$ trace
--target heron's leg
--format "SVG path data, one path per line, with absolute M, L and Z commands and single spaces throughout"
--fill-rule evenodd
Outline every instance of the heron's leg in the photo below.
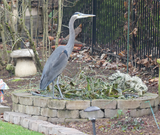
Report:
M 57 79 L 57 84 L 60 94 L 60 95 L 63 100 L 63 96 L 61 90 L 59 86 L 59 76 Z
M 53 80 L 52 84 L 53 96 L 53 98 L 55 98 L 54 95 L 54 82 Z

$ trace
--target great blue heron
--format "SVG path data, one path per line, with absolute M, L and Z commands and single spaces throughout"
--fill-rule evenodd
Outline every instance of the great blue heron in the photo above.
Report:
M 95 16 L 96 15 L 88 14 L 84 14 L 79 12 L 75 12 L 72 16 L 69 22 L 69 40 L 66 46 L 60 46 L 56 48 L 48 59 L 44 66 L 43 71 L 41 78 L 40 85 L 40 89 L 44 90 L 52 81 L 53 83 L 53 98 L 55 98 L 54 95 L 54 80 L 57 78 L 57 84 L 60 94 L 61 98 L 63 98 L 63 96 L 61 92 L 61 90 L 59 86 L 59 81 L 57 77 L 62 73 L 62 72 L 66 66 L 70 55 L 72 52 L 74 45 L 75 38 L 74 23 L 76 19 L 91 17 Z

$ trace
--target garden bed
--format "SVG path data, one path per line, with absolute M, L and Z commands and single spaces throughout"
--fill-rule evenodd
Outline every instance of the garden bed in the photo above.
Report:
M 84 111 L 87 107 L 92 106 L 96 106 L 100 108 L 101 109 L 99 112 L 98 117 L 99 119 L 110 118 L 114 117 L 118 115 L 118 110 L 122 110 L 125 115 L 129 110 L 131 118 L 132 117 L 138 117 L 143 116 L 149 114 L 151 114 L 151 111 L 150 104 L 153 109 L 154 113 L 158 110 L 159 98 L 157 94 L 149 93 L 144 94 L 143 97 L 141 97 L 133 99 L 115 99 L 111 100 L 107 99 L 82 100 L 60 100 L 43 97 L 33 96 L 29 93 L 13 93 L 12 96 L 13 105 L 12 108 L 14 112 L 18 112 L 28 114 L 39 119 L 49 121 L 54 123 L 57 122 L 81 121 L 87 121 L 87 115 Z M 150 102 L 145 102 L 148 101 Z

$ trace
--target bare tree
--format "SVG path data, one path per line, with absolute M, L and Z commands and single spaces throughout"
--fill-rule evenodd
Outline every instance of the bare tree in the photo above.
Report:
M 58 3 L 59 8 L 58 9 L 58 29 L 56 37 L 56 40 L 55 47 L 57 47 L 59 42 L 59 38 L 61 33 L 62 19 L 63 17 L 63 6 L 64 0 L 59 0 Z

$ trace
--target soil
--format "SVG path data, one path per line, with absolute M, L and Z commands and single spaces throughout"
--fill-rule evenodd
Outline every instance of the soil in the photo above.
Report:
M 120 121 L 125 118 L 119 119 L 104 119 L 96 120 L 96 129 L 97 135 L 156 135 L 160 134 L 160 131 L 159 131 L 152 114 L 141 117 L 138 118 L 143 120 L 144 122 L 145 123 L 141 125 L 142 129 L 135 129 L 123 131 L 121 127 L 117 127 L 115 128 L 111 127 L 117 122 Z M 5 99 L 3 103 L 1 104 L 10 106 L 12 109 L 12 105 L 11 94 L 14 90 L 19 91 L 26 89 L 28 89 L 35 90 L 39 88 L 39 83 L 41 75 L 42 74 L 38 73 L 34 76 L 27 77 L 23 78 L 22 77 L 20 81 L 14 81 L 16 82 L 11 81 L 18 78 L 14 76 L 9 74 L 7 70 L 4 70 L 0 71 L 0 78 L 8 85 L 10 89 L 4 91 L 4 95 Z M 89 120 L 88 122 L 78 122 L 62 123 L 58 125 L 61 125 L 77 129 L 85 133 L 89 134 L 93 134 L 92 131 L 92 124 Z M 78 68 L 81 66 L 85 66 L 89 64 L 90 63 L 84 63 L 72 62 L 70 61 L 67 66 L 65 70 L 63 71 L 63 75 L 66 75 L 70 77 L 73 77 L 79 70 Z M 115 73 L 115 70 L 102 69 L 96 68 L 95 70 L 97 74 L 106 75 L 104 76 L 108 77 L 113 73 Z M 138 71 L 138 76 L 144 81 L 148 82 L 152 77 L 148 73 L 144 71 L 140 71 L 139 73 Z M 147 83 L 149 89 L 148 92 L 157 93 L 158 91 L 158 84 L 154 82 L 152 83 Z M 160 110 L 155 113 L 156 120 L 157 118 L 158 126 L 160 123 Z M 125 73 L 125 69 L 118 69 Z

